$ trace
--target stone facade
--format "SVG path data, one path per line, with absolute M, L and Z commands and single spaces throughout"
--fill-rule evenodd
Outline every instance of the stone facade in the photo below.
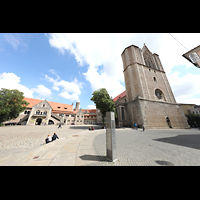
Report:
M 140 126 L 144 125 L 145 127 L 150 129 L 157 128 L 188 128 L 188 125 L 182 109 L 179 104 L 177 104 L 160 60 L 158 54 L 152 54 L 146 46 L 145 43 L 142 49 L 141 49 L 136 46 L 132 45 L 128 47 L 123 51 L 122 56 L 126 89 L 126 96 L 125 94 L 115 100 L 116 107 L 118 115 L 118 119 L 117 123 L 121 126 L 123 125 L 132 126 L 136 123 Z
M 80 106 L 80 102 L 76 102 L 76 106 L 73 110 L 73 103 L 72 105 L 59 103 L 36 99 L 28 98 L 23 99 L 26 100 L 29 104 L 24 112 L 20 113 L 19 115 L 16 119 L 4 122 L 4 124 L 12 123 L 24 125 L 48 125 L 55 124 L 57 125 L 61 123 L 63 125 L 80 125 L 87 124 L 91 125 L 102 124 L 102 117 L 101 112 L 97 109 L 81 109 Z

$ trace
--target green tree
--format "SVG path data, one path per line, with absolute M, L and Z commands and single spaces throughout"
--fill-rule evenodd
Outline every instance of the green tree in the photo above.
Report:
M 103 124 L 104 127 L 104 117 L 106 116 L 106 112 L 112 111 L 115 112 L 115 117 L 117 116 L 115 106 L 115 104 L 105 88 L 101 88 L 101 89 L 94 91 L 92 95 L 94 96 L 91 98 L 91 102 L 92 101 L 96 104 L 96 108 L 98 108 L 102 114 Z
M 26 108 L 26 107 L 29 103 L 23 100 L 24 98 L 23 93 L 16 89 L 15 90 L 11 90 L 3 88 L 0 91 L 0 124 L 5 121 L 11 120 L 17 118 L 21 112 L 25 110 Z
M 190 113 L 189 115 L 186 115 L 187 120 L 189 125 L 192 127 L 194 126 L 195 127 L 200 126 L 200 116 L 197 114 Z

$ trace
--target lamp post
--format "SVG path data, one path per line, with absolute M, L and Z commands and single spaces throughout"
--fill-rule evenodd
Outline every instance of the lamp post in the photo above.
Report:
M 182 56 L 185 58 L 198 68 L 200 68 L 200 45 L 198 46 L 184 54 Z

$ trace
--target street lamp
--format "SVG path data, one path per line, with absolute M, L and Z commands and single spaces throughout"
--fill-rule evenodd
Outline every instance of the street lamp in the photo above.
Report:
M 200 68 L 200 45 L 198 46 L 184 54 L 182 56 L 185 58 L 193 64 L 198 68 Z

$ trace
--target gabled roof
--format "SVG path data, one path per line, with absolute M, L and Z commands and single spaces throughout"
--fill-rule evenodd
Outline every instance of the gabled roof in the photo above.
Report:
M 23 100 L 27 101 L 29 104 L 27 107 L 27 108 L 31 108 L 35 105 L 43 101 L 43 100 L 36 99 L 30 98 L 26 98 L 26 96 Z
M 113 99 L 114 103 L 115 102 L 119 99 L 125 96 L 126 96 L 126 90 L 120 94 Z
M 55 102 L 47 101 L 52 108 L 52 111 L 57 111 L 64 112 L 69 111 L 73 112 L 73 105 L 66 104 L 60 103 Z M 30 98 L 24 98 L 24 100 L 28 102 L 29 103 L 30 103 L 27 107 L 27 108 L 31 108 L 35 105 L 43 101 L 43 100 L 36 99 Z
M 96 109 L 83 109 L 81 110 L 85 113 L 87 110 L 87 114 L 92 113 L 96 113 Z

